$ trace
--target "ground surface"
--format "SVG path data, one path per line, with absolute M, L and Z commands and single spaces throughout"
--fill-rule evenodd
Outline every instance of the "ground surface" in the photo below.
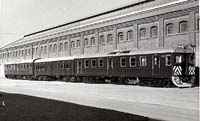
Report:
M 48 99 L 32 97 L 33 96 L 28 96 L 16 94 L 7 94 L 0 92 L 5 97 L 3 97 L 6 104 L 4 107 L 0 106 L 0 121 L 156 121 L 156 120 L 141 116 L 124 113 L 110 110 L 95 108 L 93 107 L 83 106 L 75 104 L 58 101 Z
M 19 80 L 14 80 L 0 79 L 0 91 L 12 93 L 17 93 L 53 99 L 84 105 L 101 108 L 110 109 L 133 114 L 141 115 L 152 118 L 165 120 L 172 121 L 200 121 L 198 116 L 199 112 L 199 103 L 198 99 L 199 93 L 199 87 L 193 88 L 186 88 L 182 89 L 176 88 L 157 88 L 134 86 L 117 85 L 107 84 L 92 84 L 76 83 L 54 82 L 29 81 Z

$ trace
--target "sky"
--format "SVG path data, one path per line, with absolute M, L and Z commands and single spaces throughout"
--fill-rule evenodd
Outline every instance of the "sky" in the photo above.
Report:
M 25 35 L 52 27 L 72 21 L 85 17 L 103 12 L 104 11 L 108 10 L 132 3 L 139 0 L 0 0 L 0 47 L 2 47 L 8 44 L 21 38 Z

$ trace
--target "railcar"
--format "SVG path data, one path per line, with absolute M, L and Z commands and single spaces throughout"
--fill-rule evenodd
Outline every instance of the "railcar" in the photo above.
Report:
M 11 63 L 5 65 L 5 71 L 6 77 L 11 78 L 19 78 L 28 79 L 32 77 L 31 79 L 44 80 L 53 80 L 76 81 L 81 81 L 93 83 L 108 83 L 129 84 L 133 84 L 164 87 L 165 86 L 191 87 L 194 82 L 195 78 L 195 73 L 194 54 L 193 50 L 189 48 L 177 47 L 172 47 L 170 48 L 148 49 L 142 49 L 127 51 L 117 51 L 106 54 L 86 55 L 71 57 L 58 58 L 48 59 L 36 59 L 28 63 Z
M 70 77 L 74 77 L 74 57 L 66 57 L 62 58 L 53 58 L 43 59 L 39 59 L 35 61 L 35 73 L 34 78 L 40 80 L 57 80 L 72 81 L 72 78 Z
M 153 86 L 170 86 L 174 85 L 180 87 L 187 87 L 191 86 L 195 78 L 194 54 L 192 49 L 187 48 L 175 47 L 173 48 L 151 49 L 144 49 L 118 52 L 114 52 L 110 54 L 89 56 L 78 57 L 75 59 L 76 63 L 76 75 L 83 80 L 94 82 L 101 80 L 102 81 L 108 81 L 112 83 L 136 84 L 142 85 Z

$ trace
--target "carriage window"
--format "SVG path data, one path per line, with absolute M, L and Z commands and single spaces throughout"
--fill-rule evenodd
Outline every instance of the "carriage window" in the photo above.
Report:
M 193 54 L 189 55 L 189 61 L 190 63 L 194 63 L 195 62 L 195 58 Z
M 154 65 L 158 65 L 158 57 L 154 57 Z
M 98 65 L 99 67 L 103 67 L 104 65 L 103 59 L 99 59 L 98 61 Z
M 140 66 L 147 66 L 147 60 L 145 56 L 141 56 L 143 57 L 140 57 Z
M 92 68 L 96 67 L 96 60 L 91 60 L 91 67 L 94 67 Z
M 85 68 L 89 68 L 89 60 L 85 60 L 84 63 L 85 61 Z
M 181 63 L 182 61 L 182 56 L 180 55 L 176 55 L 175 58 L 175 62 L 177 63 Z
M 136 67 L 136 57 L 130 57 L 129 63 L 130 61 L 130 67 Z
M 120 60 L 120 67 L 126 67 L 126 57 L 121 57 Z
M 69 69 L 70 67 L 68 66 L 70 65 L 65 63 L 64 66 L 64 68 Z
M 170 55 L 166 55 L 166 66 L 171 66 L 171 56 Z
M 64 63 L 61 63 L 60 66 L 61 69 L 64 69 Z

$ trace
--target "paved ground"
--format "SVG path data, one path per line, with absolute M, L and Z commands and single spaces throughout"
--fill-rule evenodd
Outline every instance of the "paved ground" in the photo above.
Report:
M 129 113 L 141 115 L 158 119 L 166 120 L 171 121 L 199 121 L 198 113 L 199 115 L 199 88 L 186 88 L 182 89 L 176 88 L 157 88 L 134 86 L 117 85 L 107 84 L 92 84 L 76 83 L 54 82 L 27 81 L 19 80 L 14 80 L 0 79 L 0 91 L 12 93 L 17 93 L 24 94 L 53 99 L 69 102 L 90 106 L 116 110 Z

